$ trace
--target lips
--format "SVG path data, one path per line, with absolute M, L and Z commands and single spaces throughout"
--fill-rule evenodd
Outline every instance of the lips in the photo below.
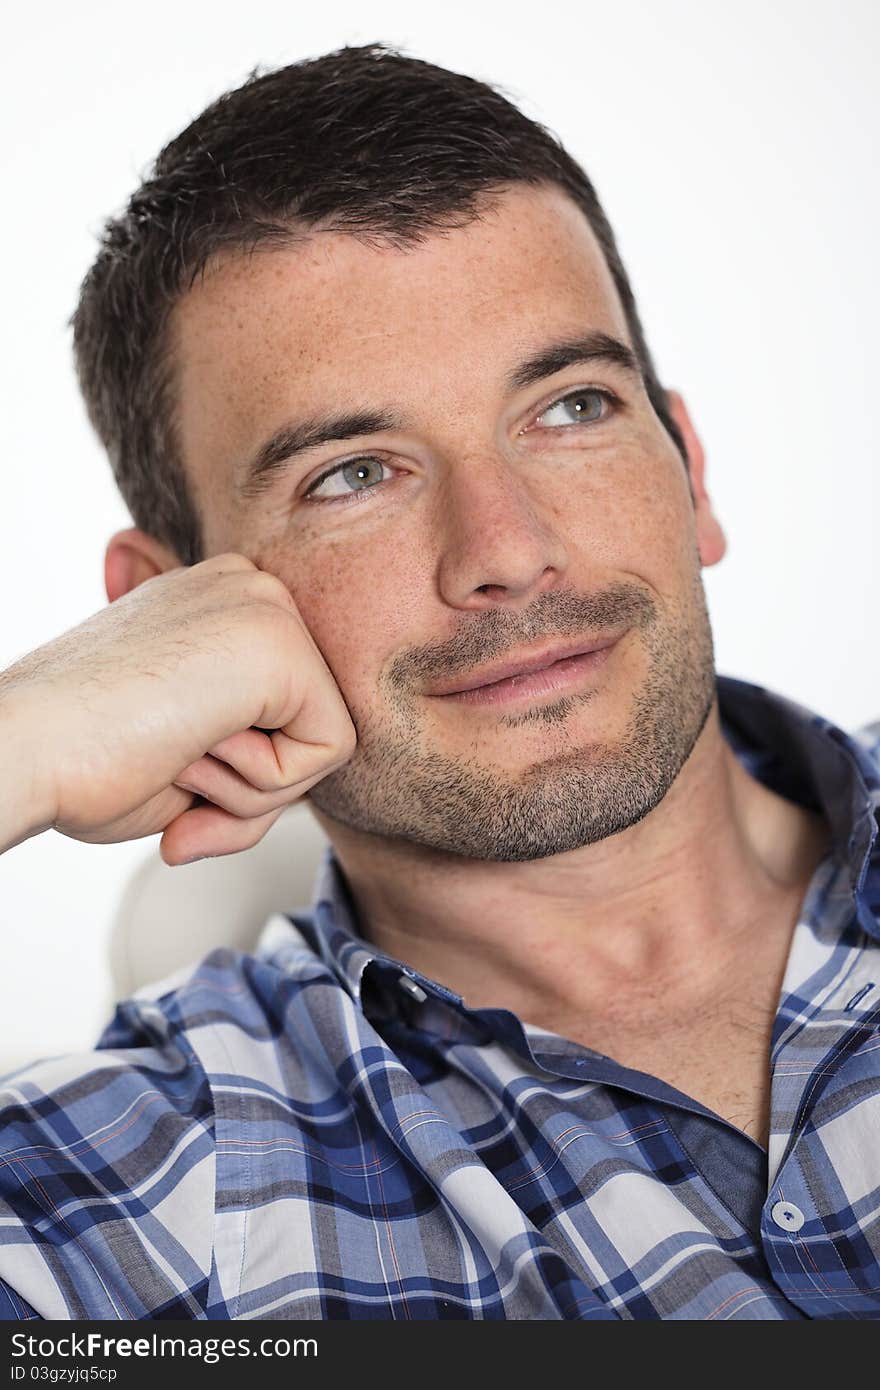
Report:
M 468 676 L 453 678 L 425 692 L 434 696 L 454 694 L 475 689 L 517 676 L 542 670 L 565 658 L 600 650 L 613 644 L 619 638 L 617 634 L 612 636 L 603 636 L 565 644 L 545 645 L 540 649 L 524 652 L 503 662 L 485 666 Z

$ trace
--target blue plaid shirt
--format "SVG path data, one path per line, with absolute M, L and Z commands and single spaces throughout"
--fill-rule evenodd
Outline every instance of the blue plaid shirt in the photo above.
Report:
M 783 795 L 826 813 L 835 845 L 815 871 L 793 936 L 771 1043 L 771 1118 L 769 1150 L 672 1086 L 497 1009 L 469 1010 L 459 997 L 360 938 L 349 890 L 330 846 L 324 853 L 310 909 L 271 916 L 252 955 L 224 948 L 120 1004 L 94 1051 L 39 1062 L 0 1079 L 0 1314 L 7 1318 L 122 1319 L 727 1319 L 880 1318 L 880 849 L 880 722 L 850 735 L 798 704 L 748 682 L 717 677 L 723 733 L 751 773 Z

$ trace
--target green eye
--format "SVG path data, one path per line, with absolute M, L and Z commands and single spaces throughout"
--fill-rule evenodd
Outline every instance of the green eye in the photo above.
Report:
M 612 408 L 616 398 L 608 391 L 597 388 L 582 388 L 567 394 L 551 404 L 538 418 L 545 422 L 552 412 L 568 408 L 573 410 L 575 418 L 561 421 L 562 425 L 590 423 L 603 419 L 608 412 L 603 412 L 603 403 Z
M 380 459 L 370 456 L 364 456 L 348 460 L 329 469 L 313 482 L 303 495 L 307 497 L 314 493 L 316 489 L 328 479 L 339 473 L 347 484 L 364 483 L 364 487 L 355 487 L 348 497 L 355 496 L 359 493 L 375 490 L 376 480 L 368 487 L 370 471 L 376 472 L 384 469 L 388 466 Z M 317 499 L 319 501 L 347 500 L 345 493 Z M 385 481 L 379 477 L 378 483 Z

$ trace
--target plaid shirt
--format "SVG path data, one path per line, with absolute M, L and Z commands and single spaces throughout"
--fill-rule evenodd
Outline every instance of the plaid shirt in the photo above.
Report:
M 771 1130 L 768 1153 L 710 1110 L 667 1084 L 497 1009 L 469 1010 L 459 996 L 372 947 L 357 934 L 353 903 L 331 847 L 325 849 L 310 909 L 271 916 L 252 955 L 224 948 L 120 1004 L 95 1050 L 36 1063 L 0 1079 L 0 1314 L 6 1318 L 123 1319 L 726 1319 L 880 1318 L 880 843 L 880 722 L 849 736 L 821 716 L 753 684 L 717 677 L 724 734 L 750 772 L 782 794 L 826 813 L 835 846 L 814 874 L 793 936 L 771 1043 Z M 752 1223 L 717 1171 L 732 1142 L 749 1148 L 759 1184 Z

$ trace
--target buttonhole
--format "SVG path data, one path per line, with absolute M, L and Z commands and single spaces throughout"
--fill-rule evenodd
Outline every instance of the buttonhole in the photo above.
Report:
M 844 1011 L 851 1011 L 858 1003 L 867 994 L 875 987 L 873 982 L 867 982 L 848 1002 L 845 1006 Z

